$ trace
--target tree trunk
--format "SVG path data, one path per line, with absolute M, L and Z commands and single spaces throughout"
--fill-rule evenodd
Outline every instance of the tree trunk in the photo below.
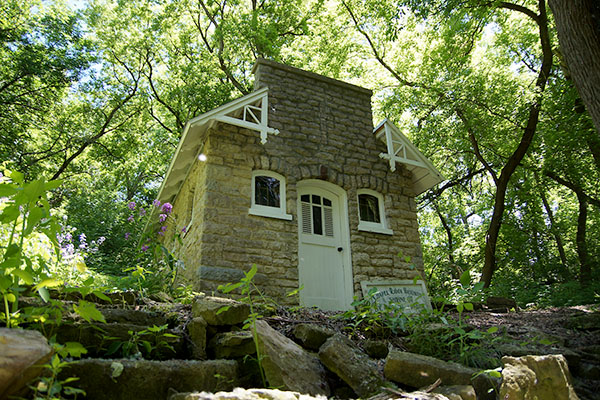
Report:
M 450 227 L 448 224 L 446 219 L 441 212 L 437 204 L 433 203 L 433 206 L 443 226 L 447 236 L 448 244 L 448 257 L 450 266 L 452 270 L 452 275 L 454 279 L 459 279 L 462 274 L 462 270 L 455 262 L 453 254 L 454 249 L 452 232 Z
M 561 51 L 565 58 L 568 68 L 579 94 L 592 118 L 597 131 L 600 136 L 600 3 L 596 0 L 549 0 L 549 4 L 554 14 Z
M 587 196 L 581 192 L 577 192 L 577 197 L 579 204 L 579 212 L 576 239 L 577 252 L 580 264 L 580 274 L 579 278 L 581 287 L 584 287 L 589 285 L 591 278 L 591 260 L 587 251 L 586 236 L 587 210 Z
M 556 241 L 557 247 L 565 275 L 569 274 L 568 273 L 568 269 L 566 255 L 563 242 L 556 225 L 553 212 L 548 202 L 545 194 L 543 190 L 540 190 L 540 196 L 545 210 L 548 216 L 550 223 L 550 230 Z
M 530 107 L 527 124 L 520 142 L 517 148 L 509 158 L 496 182 L 496 192 L 492 217 L 486 236 L 485 257 L 481 280 L 486 288 L 490 286 L 492 277 L 496 267 L 496 247 L 505 208 L 506 191 L 511 177 L 523 158 L 526 154 L 535 133 L 539 119 L 539 115 L 541 107 L 541 96 L 548 80 L 552 65 L 552 52 L 549 34 L 545 0 L 539 0 L 539 14 L 536 19 L 539 29 L 542 52 L 542 64 L 536 82 L 538 97 Z

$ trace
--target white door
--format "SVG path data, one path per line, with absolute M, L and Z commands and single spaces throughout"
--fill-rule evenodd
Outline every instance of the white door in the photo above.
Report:
M 300 296 L 301 306 L 316 306 L 325 310 L 347 310 L 352 299 L 351 292 L 351 270 L 349 254 L 349 239 L 346 216 L 345 197 L 321 187 L 298 184 L 299 239 L 299 279 L 301 287 Z

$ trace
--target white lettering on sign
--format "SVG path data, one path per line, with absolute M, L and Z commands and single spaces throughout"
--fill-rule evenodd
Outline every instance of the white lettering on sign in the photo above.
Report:
M 430 310 L 432 309 L 425 285 L 422 280 L 415 281 L 411 280 L 398 280 L 394 281 L 377 281 L 369 282 L 365 281 L 361 282 L 361 288 L 364 297 L 372 290 L 375 289 L 371 299 L 382 307 L 388 305 L 393 305 L 401 307 L 406 312 L 414 312 L 419 311 L 420 306 Z

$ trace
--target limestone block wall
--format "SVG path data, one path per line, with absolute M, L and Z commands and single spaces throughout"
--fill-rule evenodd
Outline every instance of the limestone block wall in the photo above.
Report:
M 415 201 L 410 182 L 410 173 L 400 167 L 392 173 L 387 162 L 378 157 L 386 148 L 372 133 L 371 91 L 266 60 L 259 60 L 255 72 L 255 88 L 269 86 L 269 126 L 280 130 L 279 136 L 270 135 L 266 144 L 260 144 L 259 133 L 220 123 L 209 130 L 204 146 L 205 161 L 196 161 L 174 204 L 174 215 L 193 213 L 193 222 L 181 245 L 175 244 L 176 252 L 186 263 L 186 274 L 199 289 L 211 293 L 220 283 L 235 282 L 242 277 L 241 270 L 248 270 L 253 263 L 257 264 L 259 273 L 256 280 L 268 295 L 283 301 L 289 298 L 284 294 L 298 287 L 298 224 L 296 183 L 305 179 L 322 179 L 340 186 L 347 192 L 351 248 L 355 294 L 360 294 L 360 281 L 386 279 L 411 279 L 423 270 L 421 247 L 418 232 Z M 287 181 L 287 212 L 294 218 L 290 221 L 250 215 L 252 172 L 256 169 L 270 170 L 283 175 Z M 358 189 L 371 189 L 383 194 L 388 227 L 395 233 L 391 235 L 358 231 L 358 202 L 357 193 Z M 399 251 L 412 259 L 408 262 L 398 256 Z M 193 199 L 193 212 L 190 207 L 190 195 Z

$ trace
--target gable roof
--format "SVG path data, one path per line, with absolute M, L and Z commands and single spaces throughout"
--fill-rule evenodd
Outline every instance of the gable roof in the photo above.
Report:
M 418 195 L 424 192 L 444 180 L 444 178 L 436 168 L 396 126 L 391 121 L 386 118 L 374 128 L 374 133 L 387 147 L 387 153 L 380 153 L 380 157 L 389 161 L 391 170 L 395 171 L 397 162 L 404 165 L 406 169 L 412 172 L 412 181 L 415 194 Z
M 268 133 L 277 135 L 280 131 L 268 127 L 268 88 L 264 87 L 249 94 L 225 104 L 192 119 L 187 122 L 177 148 L 159 191 L 157 198 L 161 203 L 174 201 L 194 162 L 202 152 L 204 141 L 208 130 L 217 122 L 223 122 L 260 132 L 261 140 L 263 144 L 267 141 Z

